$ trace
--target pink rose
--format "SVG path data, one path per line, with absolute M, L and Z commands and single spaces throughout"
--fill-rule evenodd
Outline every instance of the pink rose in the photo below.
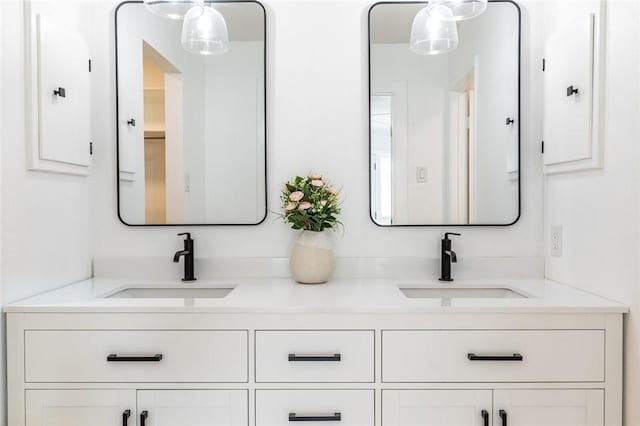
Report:
M 290 194 L 289 197 L 290 200 L 296 202 L 300 201 L 304 196 L 303 192 L 299 191 L 297 191 Z
M 329 187 L 328 189 L 327 187 L 327 192 L 331 194 L 332 195 L 336 195 L 338 194 L 338 190 L 334 187 Z
M 311 207 L 311 203 L 309 202 L 302 202 L 304 203 L 300 203 L 298 207 L 299 210 L 306 210 L 310 208 Z
M 323 200 L 319 203 L 324 207 L 327 205 L 327 200 Z
M 314 173 L 309 175 L 309 178 L 313 180 L 319 180 L 323 177 L 322 176 L 321 174 Z
M 315 187 L 320 187 L 324 186 L 324 182 L 322 180 L 316 179 L 318 180 L 313 180 L 311 181 L 311 185 Z
M 297 203 L 293 202 L 289 202 L 285 207 L 286 212 L 287 211 L 291 211 L 293 210 L 297 207 Z

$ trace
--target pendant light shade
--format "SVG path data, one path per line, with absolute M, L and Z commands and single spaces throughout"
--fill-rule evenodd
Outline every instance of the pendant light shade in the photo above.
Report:
M 419 11 L 414 19 L 412 27 L 410 43 L 410 48 L 414 53 L 424 55 L 435 55 L 445 53 L 454 50 L 458 45 L 458 36 L 457 25 L 454 18 L 453 12 L 447 7 L 440 4 L 434 4 L 424 8 Z
M 453 19 L 457 21 L 462 21 L 474 18 L 483 13 L 487 8 L 487 0 L 435 0 L 430 4 L 435 5 L 440 5 L 445 6 L 450 9 L 453 15 Z
M 181 43 L 183 48 L 190 52 L 205 55 L 225 54 L 229 49 L 229 42 L 228 31 L 225 19 L 219 11 L 209 5 L 203 8 L 195 7 L 190 10 L 185 17 L 182 33 Z
M 185 16 L 192 8 L 197 7 L 202 8 L 203 4 L 202 0 L 144 0 L 144 3 L 150 11 L 160 16 L 171 19 L 183 19 Z

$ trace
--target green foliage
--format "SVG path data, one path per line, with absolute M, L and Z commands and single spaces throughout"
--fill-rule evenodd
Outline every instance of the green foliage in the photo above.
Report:
M 282 218 L 285 222 L 291 224 L 292 228 L 298 230 L 304 230 L 320 232 L 326 229 L 335 229 L 343 224 L 336 219 L 341 211 L 338 198 L 340 193 L 329 182 L 325 181 L 321 175 L 312 174 L 306 177 L 297 176 L 285 184 L 281 197 L 283 212 Z

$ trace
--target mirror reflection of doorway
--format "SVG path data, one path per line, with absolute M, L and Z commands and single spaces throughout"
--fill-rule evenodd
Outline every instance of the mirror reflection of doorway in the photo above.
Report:
M 375 222 L 384 225 L 391 225 L 393 221 L 393 193 L 392 189 L 393 181 L 393 164 L 392 94 L 376 94 L 371 97 L 371 143 L 372 149 L 371 168 L 372 182 L 371 186 L 372 208 L 372 215 Z
M 147 43 L 143 43 L 143 80 L 144 102 L 144 153 L 145 187 L 145 222 L 157 224 L 179 223 L 183 220 L 184 190 L 184 171 L 182 151 L 183 142 L 182 75 L 167 59 Z
M 475 120 L 476 103 L 475 76 L 475 70 L 471 70 L 466 76 L 455 85 L 450 94 L 450 133 L 449 156 L 449 219 L 450 223 L 467 224 L 475 224 L 475 147 L 476 143 Z

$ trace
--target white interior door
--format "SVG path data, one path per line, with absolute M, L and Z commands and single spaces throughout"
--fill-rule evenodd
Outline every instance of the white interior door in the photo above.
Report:
M 496 425 L 523 426 L 602 426 L 604 422 L 604 390 L 495 390 L 494 395 L 494 418 L 496 418 Z
M 132 426 L 136 425 L 136 395 L 134 390 L 26 390 L 26 426 L 110 426 L 127 424 Z
M 492 390 L 382 390 L 382 425 L 387 426 L 487 426 L 491 424 L 492 401 Z
M 139 426 L 165 426 L 246 426 L 248 422 L 248 390 L 150 390 L 148 391 L 138 391 Z

